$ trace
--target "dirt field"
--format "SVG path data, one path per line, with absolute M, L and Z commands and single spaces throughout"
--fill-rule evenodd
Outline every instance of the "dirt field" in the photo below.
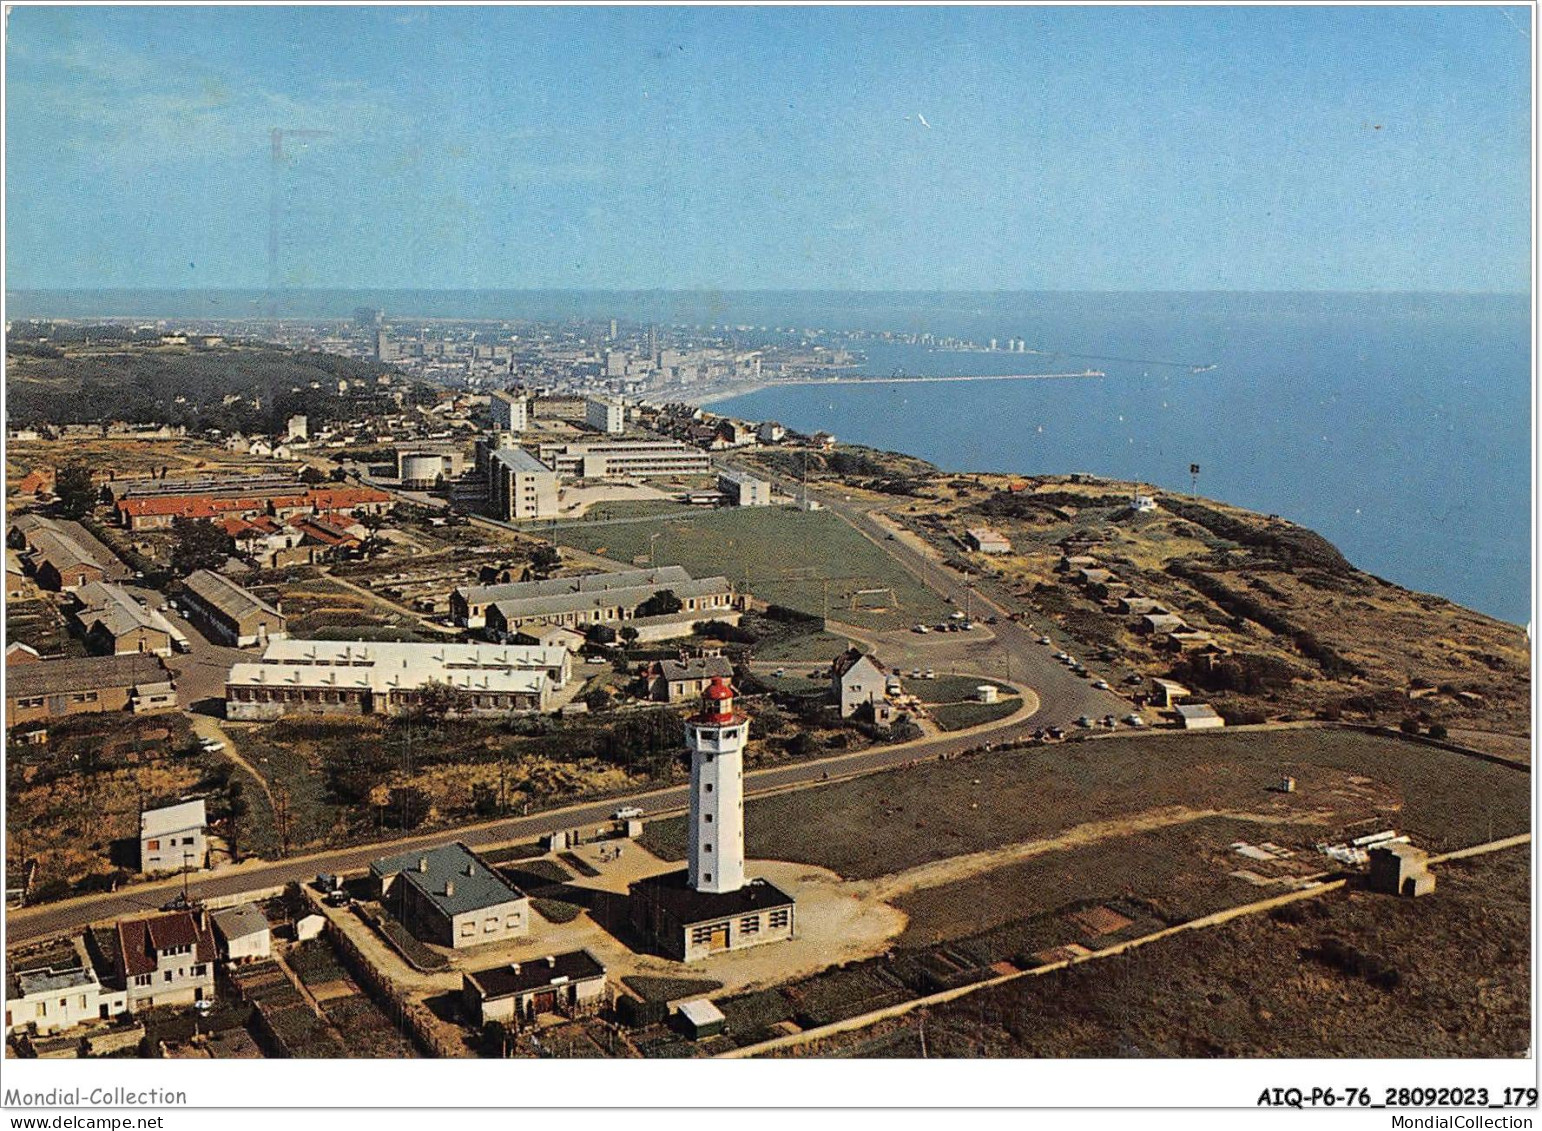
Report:
M 1355 891 L 1341 892 L 1108 959 L 978 992 L 924 1013 L 926 1056 L 1029 1057 L 1511 1057 L 1525 1054 L 1530 1035 L 1530 874 L 1527 848 L 1440 866 L 1437 893 L 1422 900 L 1402 900 Z M 919 1017 L 913 1015 L 819 1046 L 798 1055 L 909 1057 L 921 1055 Z
M 880 774 L 748 802 L 747 851 L 752 857 L 803 861 L 829 868 L 848 878 L 872 878 L 930 861 L 1042 837 L 1087 820 L 1109 820 L 1169 805 L 1258 814 L 1281 822 L 1311 818 L 1318 824 L 1304 834 L 1316 840 L 1396 828 L 1429 849 L 1447 851 L 1529 829 L 1529 779 L 1520 771 L 1384 736 L 1332 728 L 1193 735 L 1141 735 L 991 753 Z M 683 858 L 684 822 L 673 820 L 648 823 L 644 841 L 655 854 Z M 1270 789 L 1286 773 L 1298 779 L 1297 793 L 1281 794 Z

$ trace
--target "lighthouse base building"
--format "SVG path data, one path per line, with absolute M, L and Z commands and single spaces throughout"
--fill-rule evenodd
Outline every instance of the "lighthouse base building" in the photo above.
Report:
M 689 963 L 716 954 L 793 938 L 796 922 L 793 898 L 764 879 L 752 879 L 735 891 L 718 893 L 698 891 L 689 886 L 686 869 L 642 880 L 631 885 L 629 904 L 632 928 L 662 955 Z

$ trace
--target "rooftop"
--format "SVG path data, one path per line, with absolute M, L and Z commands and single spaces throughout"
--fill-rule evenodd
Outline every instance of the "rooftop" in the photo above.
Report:
M 667 589 L 682 599 L 730 593 L 733 587 L 726 578 L 720 576 L 665 584 L 657 583 L 597 591 L 494 601 L 493 605 L 505 619 L 583 611 L 611 607 L 639 605 L 657 592 Z
M 519 473 L 548 473 L 553 470 L 534 455 L 521 448 L 503 448 L 493 452 L 491 456 L 511 471 Z
M 477 604 L 531 597 L 626 588 L 644 584 L 681 583 L 691 580 L 690 574 L 680 565 L 655 568 L 588 574 L 535 581 L 464 587 L 456 591 L 469 603 Z
M 261 934 L 270 930 L 270 925 L 266 917 L 258 907 L 250 903 L 246 903 L 222 909 L 212 912 L 210 917 L 213 923 L 226 940 L 248 937 Z
M 446 915 L 450 917 L 499 905 L 523 898 L 525 894 L 511 884 L 461 842 L 455 842 L 434 848 L 406 852 L 376 860 L 370 866 L 372 874 L 384 881 L 393 876 L 414 886 Z
M 170 682 L 171 674 L 156 656 L 145 654 L 58 659 L 7 668 L 7 698 L 27 698 L 109 688 L 125 688 Z
M 537 959 L 503 964 L 467 974 L 466 978 L 475 986 L 484 1001 L 494 1000 L 554 985 L 580 982 L 605 977 L 606 969 L 589 951 L 583 949 Z
M 214 942 L 207 924 L 200 924 L 190 912 L 182 911 L 141 919 L 119 921 L 116 927 L 118 949 L 125 970 L 129 976 L 153 973 L 157 966 L 156 955 L 170 947 L 195 946 L 197 961 L 212 962 L 217 957 Z
M 281 615 L 275 607 L 221 574 L 207 570 L 199 570 L 190 575 L 184 582 L 184 587 L 202 603 L 234 619 L 240 619 L 254 612 L 263 612 L 273 616 Z
M 684 925 L 709 921 L 771 908 L 791 906 L 795 900 L 765 879 L 751 879 L 738 891 L 720 893 L 702 892 L 689 887 L 687 870 L 681 870 L 643 879 L 629 886 L 632 897 L 646 899 L 666 909 Z
M 194 829 L 203 829 L 207 822 L 205 800 L 196 799 L 161 808 L 145 810 L 141 816 L 141 838 L 162 836 Z
M 733 677 L 733 665 L 726 657 L 716 656 L 714 657 L 697 657 L 685 661 L 665 660 L 660 663 L 660 672 L 665 679 L 670 681 L 719 677 Z

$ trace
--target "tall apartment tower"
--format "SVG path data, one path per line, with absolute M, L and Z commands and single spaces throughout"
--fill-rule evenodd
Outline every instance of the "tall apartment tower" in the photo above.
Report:
M 691 792 L 687 886 L 697 892 L 716 893 L 736 892 L 745 886 L 743 794 L 743 753 L 748 740 L 749 723 L 747 717 L 734 709 L 734 691 L 726 677 L 715 677 L 704 691 L 699 712 L 686 720 L 686 742 L 691 754 Z

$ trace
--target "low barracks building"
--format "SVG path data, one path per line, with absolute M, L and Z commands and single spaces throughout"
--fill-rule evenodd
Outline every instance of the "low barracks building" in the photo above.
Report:
M 371 863 L 371 876 L 380 885 L 381 901 L 409 931 L 422 940 L 456 949 L 523 937 L 529 932 L 529 899 L 464 844 L 457 842 L 430 849 L 383 858 Z
M 667 566 L 654 569 L 642 569 L 555 578 L 545 580 L 462 587 L 453 591 L 450 597 L 451 616 L 461 627 L 476 628 L 485 626 L 487 608 L 496 602 L 620 589 L 644 585 L 665 588 L 691 581 L 691 575 L 681 566 Z
M 177 707 L 177 699 L 171 674 L 157 657 L 140 654 L 51 660 L 8 666 L 6 673 L 6 726 L 87 713 L 126 711 L 138 714 Z
M 647 619 L 639 617 L 638 608 L 661 591 L 667 590 L 680 600 L 681 608 L 676 616 L 680 618 L 684 633 L 688 633 L 692 621 L 714 619 L 742 611 L 742 602 L 737 599 L 730 583 L 722 576 L 662 585 L 642 585 L 625 588 L 498 601 L 489 606 L 486 613 L 486 626 L 489 637 L 499 638 L 517 633 L 528 625 L 557 625 L 582 631 L 588 625 L 605 624 L 619 628 L 623 622 Z
M 198 570 L 184 581 L 184 604 L 208 633 L 221 643 L 237 648 L 264 644 L 287 637 L 287 620 L 280 610 L 222 575 L 208 570 Z
M 571 677 L 571 655 L 565 648 L 509 645 L 430 643 L 360 643 L 287 639 L 270 643 L 259 662 L 234 664 L 226 681 L 226 712 L 229 719 L 263 721 L 294 713 L 395 715 L 415 707 L 435 684 L 458 693 L 451 714 L 494 715 L 518 711 L 536 712 L 550 710 L 552 693 L 566 685 Z

